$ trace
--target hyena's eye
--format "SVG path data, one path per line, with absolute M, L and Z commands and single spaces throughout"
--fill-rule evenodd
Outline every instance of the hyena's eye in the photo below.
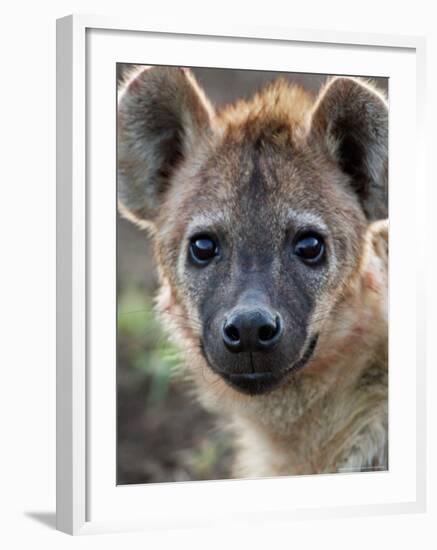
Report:
M 192 261 L 197 265 L 203 266 L 210 262 L 218 253 L 218 246 L 216 241 L 211 237 L 207 235 L 197 235 L 192 237 L 190 241 L 190 256 Z
M 325 252 L 325 246 L 323 237 L 314 231 L 308 231 L 298 234 L 294 242 L 294 253 L 306 263 L 315 264 L 320 262 L 324 258 Z

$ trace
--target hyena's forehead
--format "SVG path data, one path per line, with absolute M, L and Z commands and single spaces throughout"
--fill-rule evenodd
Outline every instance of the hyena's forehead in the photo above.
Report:
M 184 206 L 188 213 L 189 222 L 191 226 L 225 225 L 229 231 L 237 230 L 246 224 L 250 226 L 255 224 L 258 229 L 262 226 L 274 228 L 290 222 L 300 225 L 313 225 L 323 230 L 328 224 L 323 211 L 325 202 L 323 190 L 320 185 L 319 176 L 311 173 L 300 152 L 289 149 L 280 150 L 255 142 L 225 147 L 214 153 L 194 176 L 190 183 L 191 191 L 187 192 Z
M 311 228 L 317 230 L 326 235 L 329 233 L 329 227 L 323 216 L 317 212 L 305 209 L 295 209 L 279 202 L 276 208 L 276 212 L 261 204 L 256 210 L 249 209 L 244 215 L 241 211 L 246 208 L 234 207 L 230 203 L 223 202 L 222 204 L 212 204 L 208 207 L 192 213 L 185 227 L 184 234 L 188 236 L 210 231 L 214 233 L 226 232 L 247 240 L 251 237 L 251 232 L 255 234 L 256 243 L 260 244 L 265 240 L 273 244 L 274 239 L 271 233 L 267 230 L 270 226 L 273 232 L 290 226 L 295 231 L 303 228 Z

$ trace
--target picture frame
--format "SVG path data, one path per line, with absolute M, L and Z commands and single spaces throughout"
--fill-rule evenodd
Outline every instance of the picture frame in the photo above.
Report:
M 128 19 L 75 15 L 57 21 L 57 528 L 72 535 L 125 530 L 217 525 L 227 523 L 422 512 L 426 506 L 425 296 L 425 265 L 423 244 L 413 240 L 425 227 L 426 195 L 423 158 L 424 120 L 425 39 L 416 37 L 265 28 L 176 28 Z M 116 487 L 115 481 L 115 245 L 115 107 L 116 103 L 115 64 L 119 62 L 198 66 L 212 66 L 380 76 L 390 77 L 390 467 L 389 472 L 311 476 L 254 480 L 238 480 Z M 409 265 L 402 262 L 402 249 L 413 243 L 416 247 L 416 263 Z M 407 227 L 403 220 L 407 207 L 412 223 Z M 401 139 L 408 130 L 409 144 Z M 415 206 L 411 212 L 412 193 Z M 411 152 L 411 141 L 417 145 Z

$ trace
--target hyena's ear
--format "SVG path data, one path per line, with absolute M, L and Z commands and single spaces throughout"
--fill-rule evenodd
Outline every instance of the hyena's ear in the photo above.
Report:
M 386 218 L 388 214 L 387 195 L 388 149 L 388 108 L 385 98 L 372 86 L 359 79 L 344 77 L 336 77 L 327 84 L 320 94 L 312 114 L 310 136 L 318 142 L 340 166 L 349 177 L 353 191 L 357 194 L 364 211 L 369 220 Z
M 385 269 L 388 269 L 389 241 L 388 243 L 389 233 L 388 218 L 383 220 L 379 220 L 374 222 L 369 225 L 365 239 L 368 247 L 372 248 L 374 254 L 379 258 Z
M 118 196 L 120 209 L 125 215 L 141 225 L 146 225 L 154 221 L 163 197 L 170 184 L 174 171 L 189 155 L 200 139 L 208 137 L 214 115 L 212 107 L 197 84 L 191 72 L 187 69 L 164 67 L 153 67 L 139 70 L 128 81 L 120 93 L 118 107 Z
M 365 239 L 365 247 L 362 259 L 362 282 L 364 289 L 371 292 L 366 294 L 366 300 L 368 305 L 374 303 L 379 307 L 380 319 L 388 323 L 388 279 L 389 263 L 388 220 L 386 219 L 370 223 L 367 232 Z M 376 302 L 371 299 L 376 297 Z

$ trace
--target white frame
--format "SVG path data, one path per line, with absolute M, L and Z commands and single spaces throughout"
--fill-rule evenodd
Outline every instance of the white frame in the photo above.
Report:
M 416 183 L 424 181 L 423 138 L 423 102 L 421 96 L 425 88 L 425 39 L 418 37 L 375 35 L 264 28 L 234 28 L 230 29 L 196 28 L 176 28 L 146 24 L 136 21 L 89 16 L 69 16 L 57 22 L 57 239 L 57 465 L 57 526 L 59 530 L 74 534 L 148 527 L 143 518 L 106 521 L 87 521 L 89 457 L 87 450 L 90 444 L 87 423 L 89 373 L 86 368 L 89 356 L 86 331 L 88 315 L 87 305 L 88 271 L 86 222 L 87 218 L 86 155 L 86 33 L 88 29 L 101 29 L 139 31 L 146 33 L 256 39 L 383 47 L 415 50 L 417 73 L 417 146 Z M 325 509 L 294 510 L 292 518 L 323 517 L 377 513 L 415 512 L 425 510 L 426 491 L 425 436 L 426 405 L 425 400 L 425 328 L 424 262 L 419 260 L 417 275 L 417 336 L 417 357 L 416 396 L 417 400 L 416 463 L 416 498 L 408 502 Z M 424 188 L 422 184 L 416 211 L 425 211 Z M 416 218 L 416 223 L 423 226 L 424 220 Z M 246 517 L 257 517 L 254 511 Z M 283 514 L 275 514 L 280 519 L 284 519 Z

